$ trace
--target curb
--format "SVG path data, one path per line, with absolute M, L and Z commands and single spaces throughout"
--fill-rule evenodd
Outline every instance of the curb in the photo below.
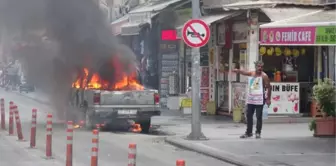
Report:
M 232 153 L 218 150 L 205 145 L 199 142 L 193 141 L 185 140 L 182 138 L 177 138 L 165 137 L 165 142 L 172 145 L 182 149 L 184 149 L 202 154 L 206 156 L 214 158 L 234 165 L 239 166 L 266 166 L 266 164 L 254 161 L 246 158 L 240 157 Z
M 37 99 L 33 97 L 26 95 L 23 94 L 19 92 L 13 92 L 19 95 L 30 99 L 43 104 L 47 105 L 51 105 L 51 103 L 49 102 L 43 101 L 39 99 Z

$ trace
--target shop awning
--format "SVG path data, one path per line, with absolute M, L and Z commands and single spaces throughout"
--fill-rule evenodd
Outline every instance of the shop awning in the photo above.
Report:
M 269 28 L 288 27 L 294 27 L 313 26 L 332 26 L 336 25 L 336 19 L 335 10 L 319 10 L 317 11 L 308 13 L 308 14 L 301 15 L 297 15 L 288 19 L 281 20 L 266 24 L 261 25 L 260 28 Z
M 278 4 L 276 2 L 266 1 L 239 1 L 239 2 L 228 4 L 222 6 L 225 11 L 236 10 L 243 10 L 254 9 L 267 8 L 274 7 Z
M 129 12 L 131 14 L 136 13 L 151 12 L 153 13 L 158 12 L 175 3 L 182 1 L 183 0 L 162 0 L 162 1 L 150 3 L 146 3 L 145 5 L 141 6 L 138 7 Z
M 112 22 L 111 25 L 115 25 L 125 21 L 127 20 L 128 22 L 129 16 L 127 15 L 124 16 L 119 18 Z
M 121 34 L 121 28 L 123 25 L 128 23 L 129 21 L 129 16 L 127 15 L 124 16 L 114 21 L 110 24 L 110 26 L 112 30 L 113 35 L 115 35 L 116 36 Z
M 244 12 L 227 12 L 222 14 L 216 15 L 214 15 L 204 16 L 199 19 L 201 19 L 209 25 L 217 21 L 225 19 L 225 20 L 239 15 L 243 13 Z
M 300 16 L 305 15 L 316 12 L 322 10 L 319 8 L 320 9 L 314 8 L 308 8 L 290 7 L 277 7 L 275 8 L 262 8 L 261 11 L 263 12 L 270 18 L 271 22 L 273 22 L 287 19 Z
M 147 23 L 128 23 L 124 25 L 121 26 L 121 35 L 126 36 L 134 35 L 138 35 L 143 27 L 147 25 L 149 25 L 149 23 L 145 22 Z
M 312 0 L 305 1 L 303 0 L 259 0 L 255 1 L 249 0 L 230 0 L 234 2 L 232 3 L 227 3 L 227 0 L 225 5 L 222 5 L 222 7 L 225 11 L 236 10 L 244 10 L 255 9 L 268 8 L 272 8 L 281 5 L 294 6 L 294 5 L 319 6 L 323 6 L 323 4 L 317 0 L 318 1 Z
M 210 26 L 213 23 L 217 21 L 224 20 L 234 17 L 235 17 L 243 13 L 242 11 L 236 11 L 234 12 L 228 12 L 216 15 L 203 16 L 198 19 L 201 19 L 202 20 Z M 177 28 L 176 26 L 177 33 L 178 31 L 178 36 L 181 37 L 181 31 L 185 23 L 182 23 L 184 24 L 178 26 Z M 186 21 L 188 21 L 187 19 Z
M 130 22 L 121 26 L 121 35 L 125 36 L 132 35 L 138 35 L 141 30 L 144 26 L 152 24 L 151 23 L 151 18 L 155 17 L 156 16 L 163 10 L 169 6 L 179 2 L 183 0 L 160 0 L 158 1 L 152 1 L 139 6 L 133 9 L 128 13 Z

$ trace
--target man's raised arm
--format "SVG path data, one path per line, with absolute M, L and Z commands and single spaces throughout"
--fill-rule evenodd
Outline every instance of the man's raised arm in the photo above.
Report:
M 233 72 L 235 72 L 239 74 L 247 76 L 251 76 L 252 74 L 252 72 L 239 69 L 233 69 Z

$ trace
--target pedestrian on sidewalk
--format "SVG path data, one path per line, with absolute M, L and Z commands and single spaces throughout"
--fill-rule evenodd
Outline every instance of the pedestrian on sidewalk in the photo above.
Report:
M 256 133 L 255 138 L 261 138 L 262 121 L 263 109 L 265 102 L 269 107 L 271 103 L 270 97 L 271 99 L 271 87 L 269 78 L 265 72 L 263 72 L 263 67 L 264 63 L 261 61 L 256 61 L 255 64 L 255 71 L 247 71 L 239 69 L 235 69 L 232 71 L 243 75 L 248 76 L 248 90 L 246 98 L 247 108 L 246 114 L 247 120 L 247 128 L 245 134 L 239 137 L 241 138 L 245 138 L 252 137 L 253 135 L 253 120 L 254 112 L 256 112 L 257 122 L 256 129 Z M 264 94 L 267 93 L 266 95 Z

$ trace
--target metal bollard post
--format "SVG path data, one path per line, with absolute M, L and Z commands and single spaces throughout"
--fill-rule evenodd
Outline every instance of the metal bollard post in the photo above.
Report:
M 22 132 L 22 128 L 19 114 L 18 107 L 15 105 L 13 108 L 14 112 L 16 125 L 18 140 L 20 141 L 24 141 L 23 135 Z
M 5 102 L 3 98 L 2 97 L 0 101 L 1 111 L 1 128 L 2 130 L 6 130 L 5 117 Z
M 9 116 L 9 134 L 10 136 L 14 135 L 14 129 L 12 128 L 14 128 L 13 124 L 14 126 L 14 119 L 13 115 L 14 113 L 13 112 L 14 104 L 11 100 L 9 108 L 10 109 Z
M 36 109 L 32 109 L 32 117 L 31 128 L 30 143 L 30 148 L 35 148 L 36 144 L 36 125 L 37 111 Z
M 47 117 L 46 133 L 46 158 L 49 159 L 52 157 L 52 114 L 48 114 Z
M 98 153 L 99 137 L 99 132 L 98 130 L 94 130 L 92 131 L 93 135 L 92 141 L 91 158 L 91 166 L 98 166 Z
M 183 160 L 177 160 L 176 162 L 176 166 L 185 166 L 185 161 Z
M 66 166 L 72 166 L 73 160 L 72 161 L 73 155 L 73 123 L 72 121 L 68 121 L 67 124 L 67 139 L 66 156 Z
M 130 145 L 129 143 L 129 147 L 128 160 L 128 166 L 136 166 L 136 145 L 135 143 L 131 143 Z

